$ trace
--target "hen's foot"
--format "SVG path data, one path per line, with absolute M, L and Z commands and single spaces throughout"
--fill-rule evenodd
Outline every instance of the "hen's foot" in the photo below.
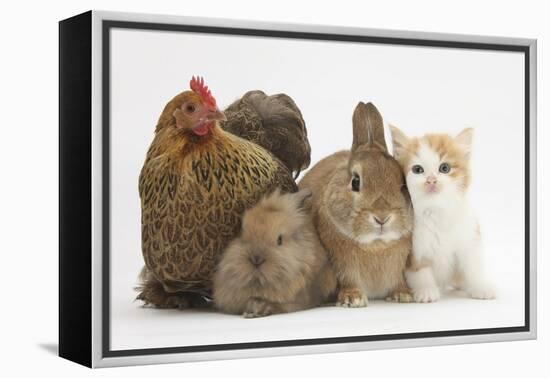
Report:
M 195 307 L 207 307 L 210 303 L 206 298 L 199 294 L 191 292 L 177 292 L 173 293 L 165 291 L 164 287 L 159 281 L 152 277 L 148 277 L 138 289 L 139 293 L 136 299 L 142 301 L 147 306 L 151 306 L 156 308 L 169 309 L 185 309 Z

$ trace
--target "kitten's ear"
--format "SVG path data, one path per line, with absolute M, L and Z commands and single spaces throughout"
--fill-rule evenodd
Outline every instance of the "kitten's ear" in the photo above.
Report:
M 474 129 L 472 128 L 466 128 L 457 135 L 454 139 L 455 142 L 461 146 L 461 147 L 466 153 L 469 157 L 472 147 L 472 145 Z
M 393 148 L 393 154 L 396 159 L 399 160 L 404 156 L 406 147 L 409 142 L 409 138 L 399 129 L 393 125 L 390 124 L 389 126 L 392 138 Z

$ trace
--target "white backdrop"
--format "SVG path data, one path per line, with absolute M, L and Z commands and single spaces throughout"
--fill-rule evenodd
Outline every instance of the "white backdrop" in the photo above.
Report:
M 546 43 L 550 37 L 547 3 L 534 0 L 515 2 L 465 0 L 448 2 L 434 0 L 356 1 L 317 1 L 313 8 L 311 2 L 290 0 L 258 3 L 247 0 L 192 2 L 165 0 L 73 1 L 63 0 L 53 3 L 24 0 L 3 3 L 0 36 L 4 52 L 0 70 L 3 130 L 4 137 L 0 139 L 0 155 L 4 172 L 0 193 L 3 199 L 2 235 L 3 273 L 0 278 L 4 288 L 0 351 L 3 357 L 2 374 L 13 377 L 34 376 L 53 370 L 58 377 L 140 377 L 163 376 L 242 377 L 244 372 L 260 374 L 267 378 L 302 375 L 321 377 L 368 375 L 442 377 L 489 376 L 510 377 L 548 375 L 547 353 L 550 343 L 549 311 L 547 290 L 550 282 L 544 251 L 548 249 L 548 237 L 544 227 L 550 210 L 549 202 L 540 197 L 549 186 L 548 164 L 550 152 L 544 145 L 549 136 L 547 129 L 550 77 L 543 69 L 539 70 L 538 111 L 539 135 L 538 161 L 539 165 L 538 183 L 539 201 L 538 226 L 538 328 L 539 340 L 531 341 L 360 352 L 137 367 L 91 371 L 55 356 L 57 348 L 57 249 L 58 167 L 57 102 L 58 58 L 57 21 L 91 8 L 114 10 L 275 21 L 476 34 L 534 37 L 539 39 L 538 67 L 546 67 L 550 63 Z M 19 270 L 23 259 L 26 264 L 25 280 Z M 386 116 L 389 109 L 379 104 Z M 476 173 L 476 188 L 480 179 Z M 24 154 L 20 142 L 25 144 Z
M 524 297 L 524 56 L 520 53 L 253 37 L 115 29 L 111 33 L 111 207 L 112 349 L 123 349 L 307 338 L 524 325 Z M 351 147 L 352 138 L 351 116 L 358 100 L 374 102 L 387 121 L 414 135 L 429 132 L 459 133 L 465 126 L 476 129 L 471 195 L 479 214 L 486 243 L 487 261 L 499 293 L 497 301 L 487 302 L 458 298 L 431 305 L 418 304 L 405 306 L 374 302 L 368 309 L 354 310 L 328 308 L 252 321 L 226 315 L 144 309 L 134 302 L 136 277 L 143 263 L 140 247 L 140 213 L 137 180 L 157 120 L 166 102 L 182 90 L 187 90 L 191 75 L 203 75 L 222 109 L 249 89 L 261 89 L 270 94 L 282 92 L 289 94 L 300 108 L 306 121 L 312 152 L 312 164 L 333 152 Z M 221 327 L 223 332 L 208 332 Z

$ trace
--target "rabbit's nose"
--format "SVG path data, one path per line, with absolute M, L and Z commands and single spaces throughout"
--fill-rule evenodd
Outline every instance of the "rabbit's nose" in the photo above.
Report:
M 374 219 L 377 224 L 381 226 L 388 222 L 388 221 L 390 218 L 390 216 L 386 216 L 385 218 L 381 218 L 381 217 L 374 216 Z
M 254 254 L 250 256 L 250 261 L 254 266 L 258 267 L 264 263 L 265 262 L 265 258 L 262 256 L 258 254 Z

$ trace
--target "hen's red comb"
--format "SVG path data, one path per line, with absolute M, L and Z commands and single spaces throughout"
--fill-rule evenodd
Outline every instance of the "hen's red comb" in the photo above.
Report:
M 213 110 L 216 109 L 216 100 L 212 95 L 210 89 L 206 86 L 202 77 L 197 76 L 197 77 L 193 76 L 190 82 L 190 88 L 196 93 L 200 96 L 204 104 L 209 108 Z

